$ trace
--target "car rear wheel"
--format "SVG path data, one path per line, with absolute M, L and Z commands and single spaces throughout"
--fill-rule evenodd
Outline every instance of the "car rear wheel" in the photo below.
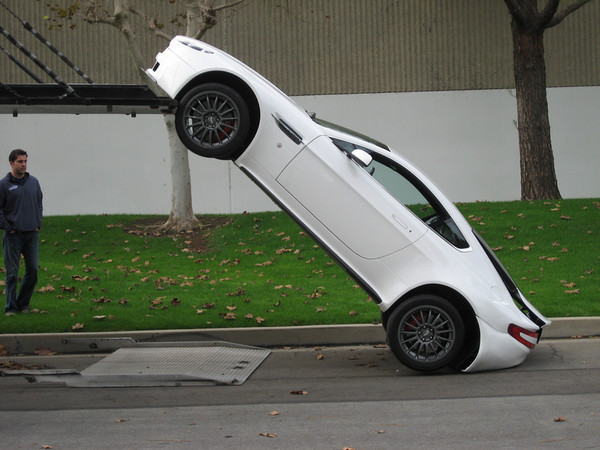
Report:
M 248 106 L 240 94 L 233 89 L 225 85 L 217 83 L 207 83 L 192 88 L 182 97 L 176 112 L 176 129 L 178 136 L 182 142 L 190 151 L 201 156 L 222 159 L 235 159 L 244 151 L 250 131 L 250 116 Z
M 393 312 L 388 321 L 387 332 L 388 343 L 393 353 L 403 364 L 412 369 L 425 372 L 437 370 L 447 366 L 452 366 L 461 352 L 465 336 L 464 323 L 458 311 L 450 302 L 440 297 L 432 295 L 419 295 L 405 301 Z

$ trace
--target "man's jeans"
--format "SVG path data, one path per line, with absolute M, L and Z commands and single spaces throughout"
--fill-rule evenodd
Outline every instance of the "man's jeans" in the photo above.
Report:
M 34 291 L 38 278 L 38 264 L 39 254 L 38 232 L 33 230 L 32 232 L 16 233 L 4 233 L 3 243 L 4 247 L 4 260 L 6 271 L 5 292 L 6 290 L 6 301 L 5 312 L 16 312 L 28 310 L 30 301 Z M 21 287 L 17 296 L 17 288 L 19 272 L 19 266 L 21 255 L 23 255 L 25 266 L 25 273 L 21 283 Z

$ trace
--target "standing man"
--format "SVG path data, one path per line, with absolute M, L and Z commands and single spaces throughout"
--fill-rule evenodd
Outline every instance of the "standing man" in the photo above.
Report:
M 11 170 L 0 182 L 0 228 L 4 230 L 3 244 L 4 248 L 4 260 L 6 271 L 6 280 L 5 284 L 6 298 L 5 314 L 11 316 L 18 312 L 27 312 L 38 277 L 38 234 L 42 221 L 42 192 L 38 180 L 27 172 L 27 153 L 21 149 L 14 149 L 9 156 Z M 21 255 L 23 256 L 25 264 L 25 272 L 18 295 L 17 288 Z

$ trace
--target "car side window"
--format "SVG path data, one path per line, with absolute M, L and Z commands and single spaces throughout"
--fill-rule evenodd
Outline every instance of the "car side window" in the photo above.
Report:
M 468 248 L 469 245 L 454 221 L 433 195 L 410 171 L 379 154 L 351 143 L 337 139 L 332 139 L 338 148 L 348 153 L 358 148 L 369 152 L 373 158 L 372 162 L 364 169 L 392 195 L 437 233 L 453 245 L 459 248 Z
M 393 195 L 396 199 L 407 207 L 420 218 L 424 221 L 437 212 L 420 190 L 404 176 L 400 173 L 399 168 L 387 161 L 383 162 L 379 161 L 374 158 L 372 162 L 366 169 L 369 173 Z

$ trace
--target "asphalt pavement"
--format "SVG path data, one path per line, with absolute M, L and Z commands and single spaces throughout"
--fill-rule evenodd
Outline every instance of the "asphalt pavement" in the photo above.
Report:
M 184 383 L 177 386 L 97 387 L 70 387 L 58 382 L 32 382 L 29 376 L 0 376 L 0 421 L 3 427 L 0 449 L 30 448 L 67 449 L 149 448 L 154 449 L 268 449 L 373 449 L 410 448 L 479 449 L 483 447 L 504 448 L 600 448 L 600 337 L 600 317 L 554 319 L 541 341 L 521 366 L 505 370 L 467 374 L 444 371 L 426 375 L 414 372 L 398 362 L 385 344 L 385 334 L 381 325 L 358 325 L 146 331 L 111 333 L 80 333 L 0 335 L 0 342 L 9 354 L 0 358 L 30 368 L 38 365 L 59 370 L 85 371 L 119 348 L 130 346 L 132 342 L 151 343 L 221 341 L 270 348 L 271 353 L 242 386 Z
M 600 424 L 600 338 L 543 339 L 522 365 L 511 369 L 467 374 L 442 371 L 424 376 L 401 365 L 384 345 L 276 348 L 246 382 L 241 386 L 204 385 L 198 386 L 115 388 L 69 388 L 59 384 L 31 383 L 22 377 L 0 377 L 0 418 L 3 428 L 0 448 L 105 449 L 123 448 L 178 449 L 265 449 L 269 448 L 302 449 L 337 449 L 442 448 L 446 449 L 521 448 L 565 449 L 598 448 Z M 10 357 L 25 365 L 40 362 L 59 368 L 84 369 L 104 358 L 101 354 L 33 355 Z

